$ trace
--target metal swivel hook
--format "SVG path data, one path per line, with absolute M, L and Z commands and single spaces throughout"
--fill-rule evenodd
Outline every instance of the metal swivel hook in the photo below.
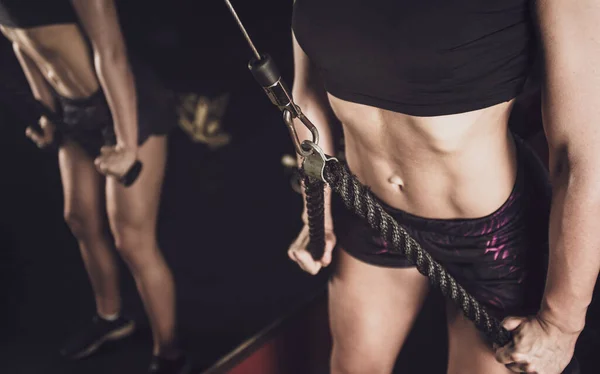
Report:
M 312 178 L 321 180 L 327 183 L 327 182 L 324 176 L 324 172 L 327 161 L 339 161 L 333 157 L 328 157 L 318 145 L 309 141 L 303 141 L 301 147 L 303 149 L 310 149 L 310 154 L 304 157 L 302 165 L 305 174 Z
M 242 32 L 253 52 L 254 56 L 249 62 L 248 67 L 255 79 L 261 86 L 273 104 L 279 108 L 283 113 L 283 119 L 289 130 L 296 152 L 303 157 L 307 157 L 313 153 L 314 147 L 306 146 L 299 139 L 294 123 L 294 119 L 299 119 L 306 128 L 311 132 L 312 136 L 311 143 L 318 147 L 319 139 L 319 134 L 317 129 L 311 121 L 304 116 L 299 106 L 295 104 L 291 95 L 276 65 L 269 55 L 265 54 L 260 54 L 252 41 L 229 0 L 224 0 Z
M 303 157 L 307 157 L 313 153 L 314 146 L 318 146 L 319 140 L 319 134 L 317 129 L 307 117 L 302 114 L 301 109 L 292 102 L 292 105 L 295 107 L 296 113 L 294 113 L 287 108 L 283 110 L 283 119 L 288 128 L 297 153 Z M 305 141 L 301 142 L 298 136 L 294 123 L 294 118 L 298 118 L 310 131 L 312 135 L 312 141 Z M 309 142 L 312 146 L 307 146 Z

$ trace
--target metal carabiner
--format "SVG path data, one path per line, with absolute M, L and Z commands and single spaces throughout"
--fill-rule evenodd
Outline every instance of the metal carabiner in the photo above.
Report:
M 296 113 L 293 113 L 287 108 L 283 110 L 283 119 L 289 131 L 297 153 L 303 157 L 307 157 L 312 154 L 314 150 L 312 146 L 307 146 L 308 142 L 307 140 L 301 142 L 298 136 L 294 123 L 294 119 L 298 118 L 302 123 L 312 134 L 312 139 L 310 142 L 318 147 L 319 139 L 319 134 L 315 125 L 302 113 L 300 108 L 296 104 L 292 102 Z
M 309 155 L 304 158 L 302 165 L 305 174 L 312 178 L 321 180 L 326 183 L 327 183 L 324 176 L 324 171 L 327 161 L 339 161 L 333 157 L 328 157 L 318 145 L 309 141 L 303 141 L 301 147 L 311 150 Z

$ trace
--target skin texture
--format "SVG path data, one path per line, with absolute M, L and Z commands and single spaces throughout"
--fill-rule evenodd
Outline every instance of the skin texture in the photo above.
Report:
M 600 239 L 595 233 L 600 206 L 600 157 L 595 149 L 600 142 L 600 133 L 595 125 L 600 109 L 590 101 L 597 97 L 600 78 L 597 67 L 600 62 L 598 37 L 599 33 L 600 5 L 593 1 L 540 0 L 535 3 L 540 37 L 543 46 L 544 72 L 542 98 L 545 133 L 548 140 L 549 169 L 554 192 L 550 224 L 550 258 L 546 289 L 540 311 L 537 315 L 524 318 L 507 318 L 503 325 L 515 333 L 515 341 L 505 347 L 496 347 L 495 358 L 514 372 L 552 374 L 561 372 L 571 360 L 576 341 L 584 326 L 586 314 L 600 267 Z M 372 113 L 361 123 L 370 124 L 383 117 L 395 129 L 399 122 L 407 128 L 416 122 L 424 129 L 425 137 L 433 141 L 420 142 L 419 132 L 411 134 L 417 155 L 405 154 L 405 165 L 421 161 L 425 151 L 437 148 L 437 156 L 444 156 L 443 166 L 452 169 L 448 161 L 455 155 L 460 158 L 456 150 L 470 144 L 460 142 L 464 133 L 458 129 L 454 139 L 439 132 L 427 133 L 428 128 L 435 125 L 419 119 L 409 118 L 404 121 L 393 122 L 396 115 L 389 116 L 371 109 L 357 109 L 351 113 L 351 107 L 330 96 L 330 103 L 344 124 L 345 136 L 351 135 L 349 163 L 361 180 L 372 186 L 375 192 L 390 204 L 416 214 L 428 216 L 428 205 L 420 205 L 418 197 L 409 197 L 410 170 L 403 169 L 399 179 L 406 183 L 400 187 L 407 197 L 405 202 L 386 193 L 384 183 L 377 183 L 378 175 L 391 166 L 384 163 L 365 162 L 365 175 L 361 175 L 360 164 L 369 150 L 363 137 L 356 136 L 361 130 L 352 128 L 351 121 L 365 113 Z M 460 190 L 445 200 L 436 200 L 437 215 L 446 218 L 453 217 L 451 206 L 469 215 L 468 203 L 459 202 Z M 302 87 L 296 90 L 308 108 L 315 107 L 314 94 L 305 94 L 307 79 L 301 77 L 298 84 Z M 293 258 L 302 262 L 302 267 L 314 272 L 327 263 L 311 263 L 310 257 L 295 253 Z M 469 370 L 469 363 L 453 352 L 451 348 L 449 371 L 454 367 Z M 407 146 L 401 139 L 392 138 L 400 148 Z M 394 155 L 393 150 L 384 147 L 384 153 Z M 292 247 L 295 252 L 302 252 L 301 247 Z M 339 339 L 344 339 L 345 332 L 341 330 Z M 323 129 L 328 122 L 318 122 Z M 458 356 L 457 364 L 453 365 L 453 358 Z M 403 158 L 398 157 L 398 164 L 402 165 Z M 353 154 L 362 156 L 353 161 Z M 496 201 L 485 196 L 484 201 Z M 451 346 L 453 330 L 450 326 Z M 483 155 L 486 163 L 492 161 Z M 302 64 L 303 57 L 296 62 Z M 321 101 L 322 107 L 328 103 Z
M 569 1 L 557 0 L 541 0 L 536 2 L 537 13 L 545 60 L 542 102 L 545 131 L 549 147 L 549 167 L 553 189 L 553 197 L 550 227 L 550 247 L 549 270 L 542 307 L 538 315 L 523 319 L 511 318 L 504 322 L 506 327 L 515 331 L 515 344 L 497 350 L 496 355 L 501 362 L 514 364 L 516 372 L 536 372 L 542 374 L 559 374 L 571 359 L 576 341 L 585 324 L 585 318 L 600 267 L 600 238 L 597 234 L 597 218 L 600 213 L 600 157 L 597 152 L 600 136 L 596 122 L 600 112 L 600 107 L 595 103 L 600 85 L 600 75 L 597 68 L 600 61 L 599 34 L 600 4 L 590 0 Z
M 154 340 L 153 353 L 169 358 L 179 355 L 175 331 L 175 291 L 172 273 L 161 255 L 156 236 L 156 224 L 167 151 L 166 136 L 152 136 L 139 148 L 137 144 L 138 119 L 135 86 L 113 0 L 72 0 L 83 29 L 74 24 L 50 25 L 27 29 L 2 28 L 3 34 L 10 39 L 35 97 L 53 110 L 54 104 L 51 88 L 64 97 L 85 99 L 102 87 L 109 104 L 117 137 L 117 146 L 102 148 L 102 154 L 95 160 L 91 159 L 79 145 L 67 138 L 59 151 L 59 162 L 65 202 L 64 212 L 66 221 L 77 239 L 95 296 L 97 311 L 100 315 L 111 315 L 120 312 L 121 305 L 118 276 L 118 267 L 114 256 L 112 240 L 107 231 L 109 227 L 117 251 L 132 272 L 151 324 Z M 135 184 L 127 188 L 109 176 L 122 176 L 137 158 L 145 165 Z M 42 135 L 37 135 L 28 128 L 27 135 L 41 147 L 49 144 L 53 135 L 53 126 L 45 117 L 40 122 L 44 131 Z M 86 33 L 91 42 L 91 51 L 82 33 Z
M 333 154 L 332 125 L 334 115 L 343 125 L 348 165 L 362 183 L 371 187 L 374 193 L 388 204 L 416 215 L 435 218 L 472 218 L 488 215 L 504 203 L 512 190 L 516 175 L 516 156 L 513 142 L 507 127 L 509 113 L 512 103 L 503 103 L 487 109 L 455 115 L 436 117 L 414 117 L 344 101 L 325 93 L 314 66 L 294 39 L 295 73 L 293 92 L 296 102 L 317 127 L 321 136 L 321 146 L 326 153 Z M 334 272 L 329 285 L 329 305 L 333 343 L 331 373 L 389 373 L 428 291 L 428 281 L 413 268 L 399 269 L 376 267 L 357 260 L 338 247 Z M 493 349 L 487 344 L 471 322 L 466 320 L 453 304 L 448 304 L 449 356 L 449 373 L 510 373 L 509 369 L 495 360 Z M 305 226 L 289 251 L 290 258 L 311 274 L 330 264 L 335 243 L 329 198 L 327 197 L 326 209 L 327 245 L 325 256 L 319 261 L 313 261 L 305 249 L 308 231 Z M 299 122 L 296 127 L 301 138 L 308 138 L 309 134 Z

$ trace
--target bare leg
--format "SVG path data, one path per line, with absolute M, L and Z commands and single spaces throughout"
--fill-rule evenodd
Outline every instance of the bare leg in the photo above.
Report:
M 449 342 L 449 355 L 448 374 L 508 374 L 512 372 L 495 360 L 494 353 L 491 346 L 487 342 L 482 333 L 478 331 L 473 323 L 467 319 L 455 305 L 448 303 L 447 307 Z
M 112 178 L 107 178 L 107 205 L 110 224 L 118 250 L 132 272 L 149 318 L 154 338 L 154 354 L 167 358 L 173 358 L 179 354 L 176 341 L 175 287 L 172 274 L 162 255 L 157 242 L 156 229 L 158 210 L 166 160 L 167 143 L 165 135 L 160 137 L 152 137 L 140 148 L 138 156 L 145 166 L 137 181 L 131 186 L 127 188 L 119 184 Z
M 330 321 L 333 339 L 333 348 L 331 366 L 331 374 L 386 374 L 392 372 L 397 356 L 428 293 L 428 280 L 414 268 L 395 269 L 373 266 L 359 261 L 340 249 L 336 272 L 330 281 L 329 296 Z
M 65 219 L 75 237 L 78 241 L 83 260 L 94 292 L 98 315 L 105 316 L 119 314 L 121 305 L 118 268 L 116 264 L 109 235 L 106 229 L 105 220 L 103 190 L 102 182 L 104 178 L 96 171 L 93 162 L 78 145 L 70 141 L 66 141 L 59 151 L 59 162 L 65 202 L 64 211 Z

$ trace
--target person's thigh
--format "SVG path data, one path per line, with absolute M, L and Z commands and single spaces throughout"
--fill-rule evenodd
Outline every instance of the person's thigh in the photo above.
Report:
M 138 158 L 143 164 L 143 168 L 137 180 L 131 186 L 126 187 L 117 182 L 115 178 L 107 178 L 106 192 L 107 196 L 107 208 L 112 232 L 118 249 L 122 251 L 137 246 L 135 242 L 147 239 L 155 240 L 156 225 L 161 192 L 167 155 L 167 141 L 166 136 L 152 136 L 140 148 L 138 152 Z
M 448 332 L 449 339 L 448 348 L 448 354 L 449 360 L 447 374 L 508 374 L 512 372 L 495 360 L 493 348 L 490 343 L 486 340 L 484 335 L 479 331 L 471 321 L 467 319 L 459 308 L 450 301 L 447 306 Z
M 59 165 L 64 196 L 64 213 L 65 219 L 74 235 L 79 239 L 91 239 L 104 233 L 105 218 L 103 188 L 103 176 L 97 172 L 92 160 L 80 146 L 72 140 L 66 139 L 59 151 Z
M 411 328 L 427 294 L 429 285 L 426 277 L 422 276 L 415 268 L 388 268 L 370 265 L 360 261 L 338 248 L 336 268 L 329 284 L 329 300 L 330 322 L 333 339 L 333 348 L 331 365 L 333 374 L 348 373 L 361 373 L 378 374 L 391 373 L 398 354 Z

